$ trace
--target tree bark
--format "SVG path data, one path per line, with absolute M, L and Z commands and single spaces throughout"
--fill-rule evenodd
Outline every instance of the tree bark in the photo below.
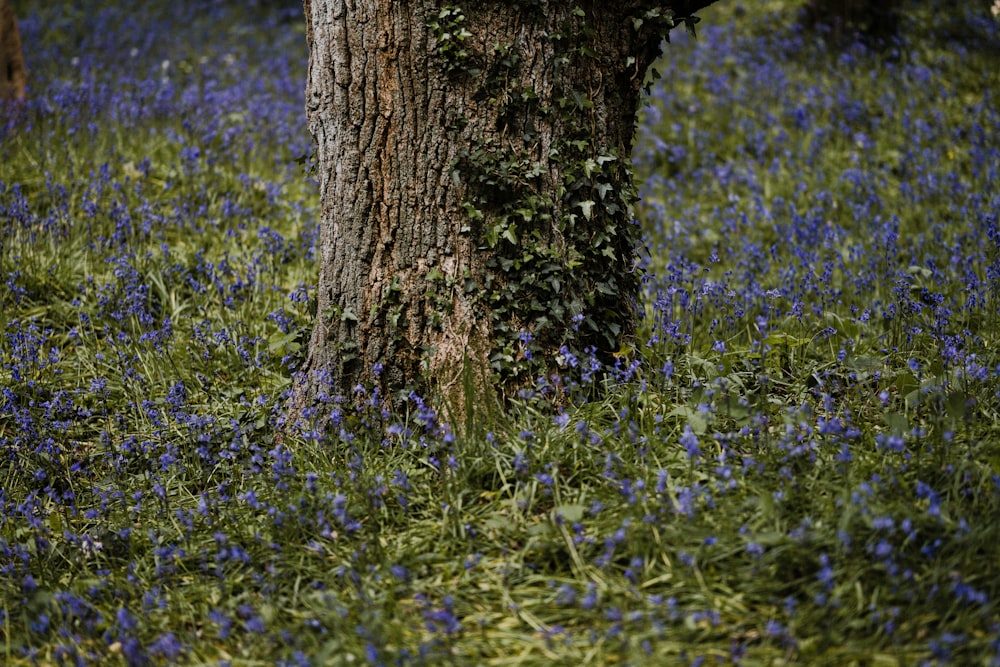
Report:
M 323 393 L 350 394 L 356 385 L 379 385 L 387 392 L 412 388 L 437 396 L 458 415 L 490 401 L 566 354 L 608 356 L 634 331 L 639 275 L 634 262 L 638 235 L 629 213 L 633 198 L 630 156 L 643 79 L 671 25 L 712 1 L 674 2 L 672 14 L 662 3 L 632 0 L 614 2 L 525 0 L 520 2 L 400 0 L 304 0 L 310 58 L 307 94 L 308 125 L 315 139 L 322 216 L 318 310 L 305 367 L 298 377 L 290 415 L 294 420 Z
M 25 97 L 26 81 L 26 71 L 17 21 L 12 8 L 7 0 L 0 0 L 0 102 L 7 101 L 23 101 Z

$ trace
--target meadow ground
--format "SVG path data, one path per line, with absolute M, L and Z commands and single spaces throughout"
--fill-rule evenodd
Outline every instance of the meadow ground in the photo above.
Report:
M 30 102 L 17 121 L 0 125 L 0 657 L 5 665 L 96 664 L 483 664 L 1000 665 L 1000 33 L 986 6 L 906 16 L 901 38 L 881 49 L 830 41 L 797 27 L 791 2 L 725 3 L 704 13 L 697 42 L 678 34 L 660 66 L 634 152 L 647 247 L 641 334 L 600 387 L 586 360 L 562 357 L 575 385 L 545 379 L 475 436 L 455 437 L 416 396 L 392 412 L 373 388 L 317 406 L 333 414 L 337 432 L 274 440 L 291 374 L 302 358 L 316 276 L 317 189 L 306 173 L 309 139 L 301 117 L 306 57 L 300 9 L 261 2 L 148 2 L 113 8 L 89 2 L 18 3 L 30 75 Z

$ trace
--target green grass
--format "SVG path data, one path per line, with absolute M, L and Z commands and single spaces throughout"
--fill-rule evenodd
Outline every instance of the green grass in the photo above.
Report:
M 352 400 L 328 399 L 316 408 L 335 413 L 332 432 L 277 436 L 293 366 L 303 358 L 316 274 L 317 189 L 299 163 L 309 144 L 301 115 L 305 59 L 301 18 L 278 9 L 144 5 L 133 12 L 94 12 L 59 4 L 23 10 L 22 23 L 32 76 L 31 107 L 0 139 L 0 658 L 4 664 L 487 664 L 1000 665 L 1000 374 L 997 327 L 1000 262 L 996 24 L 959 11 L 929 29 L 924 16 L 907 18 L 901 43 L 886 50 L 836 49 L 798 31 L 786 2 L 706 10 L 697 43 L 679 37 L 664 57 L 635 152 L 648 249 L 644 328 L 602 389 L 580 377 L 554 409 L 551 378 L 473 435 L 458 438 L 415 398 L 394 413 L 370 387 Z

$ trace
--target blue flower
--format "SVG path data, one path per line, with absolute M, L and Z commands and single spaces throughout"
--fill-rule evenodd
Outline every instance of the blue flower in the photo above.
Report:
M 698 459 L 701 455 L 701 450 L 698 438 L 692 430 L 689 424 L 686 424 L 680 439 L 680 444 L 684 447 L 688 457 L 693 460 Z

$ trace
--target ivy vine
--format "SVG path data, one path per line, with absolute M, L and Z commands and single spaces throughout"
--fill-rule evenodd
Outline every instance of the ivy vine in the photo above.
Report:
M 490 317 L 496 346 L 490 361 L 503 382 L 518 378 L 529 379 L 553 361 L 538 359 L 540 350 L 559 350 L 563 359 L 597 356 L 607 359 L 619 349 L 622 334 L 632 329 L 636 313 L 623 300 L 638 294 L 641 275 L 632 265 L 640 234 L 629 213 L 636 198 L 632 185 L 630 157 L 598 142 L 590 115 L 595 106 L 591 91 L 573 88 L 569 78 L 546 99 L 525 83 L 523 65 L 514 44 L 499 44 L 482 59 L 487 64 L 485 76 L 476 68 L 463 42 L 471 35 L 464 29 L 465 13 L 455 5 L 447 5 L 430 24 L 444 71 L 479 75 L 476 99 L 496 109 L 497 136 L 472 140 L 452 166 L 454 176 L 465 184 L 465 233 L 471 234 L 488 256 L 485 275 L 470 289 L 481 292 L 484 315 Z M 576 6 L 561 29 L 547 35 L 557 53 L 552 67 L 569 71 L 599 57 L 594 51 L 596 32 L 583 8 Z M 676 17 L 667 10 L 651 9 L 630 19 L 635 33 L 665 35 L 676 25 L 695 26 L 697 17 Z M 560 129 L 546 155 L 537 155 L 538 123 Z M 518 2 L 527 9 L 542 7 L 538 2 Z M 453 129 L 462 130 L 466 124 L 457 118 Z M 559 174 L 553 187 L 551 173 Z
M 464 27 L 466 19 L 464 12 L 460 7 L 453 5 L 445 5 L 428 24 L 436 43 L 435 52 L 441 60 L 445 71 L 450 74 L 462 70 L 468 70 L 467 65 L 470 55 L 463 43 L 473 34 Z

